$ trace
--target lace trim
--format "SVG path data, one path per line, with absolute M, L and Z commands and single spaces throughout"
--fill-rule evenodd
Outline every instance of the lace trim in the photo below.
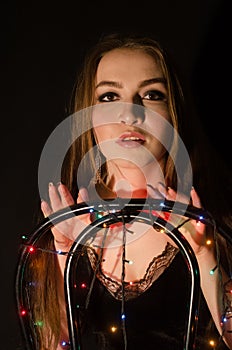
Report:
M 144 277 L 141 279 L 132 283 L 128 282 L 124 282 L 124 299 L 127 300 L 132 299 L 137 297 L 146 291 L 153 283 L 165 270 L 170 265 L 177 253 L 178 253 L 179 249 L 167 242 L 166 246 L 161 254 L 153 258 L 145 272 Z M 121 283 L 105 275 L 102 270 L 100 264 L 97 273 L 97 277 L 100 281 L 106 288 L 116 299 L 121 300 L 122 298 L 122 287 Z M 87 247 L 87 253 L 93 270 L 95 271 L 97 267 L 98 261 L 98 255 L 94 249 L 90 247 Z

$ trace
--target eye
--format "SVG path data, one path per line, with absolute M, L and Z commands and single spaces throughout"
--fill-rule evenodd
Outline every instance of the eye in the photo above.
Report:
M 162 92 L 158 90 L 152 90 L 147 92 L 146 92 L 142 98 L 146 100 L 157 101 L 164 101 L 166 102 L 167 100 L 166 95 Z
M 107 92 L 103 94 L 98 97 L 98 102 L 109 102 L 116 101 L 119 97 L 117 93 L 113 92 Z

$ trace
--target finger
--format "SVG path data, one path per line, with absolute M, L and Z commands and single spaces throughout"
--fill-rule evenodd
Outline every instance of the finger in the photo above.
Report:
M 149 184 L 147 184 L 147 194 L 149 198 L 162 199 L 164 199 L 165 196 L 156 188 Z
M 50 201 L 50 205 L 52 209 L 54 212 L 58 210 L 62 209 L 63 205 L 62 204 L 61 199 L 56 187 L 51 181 L 49 184 L 49 185 L 48 189 Z
M 160 194 L 165 198 L 166 198 L 167 194 L 168 194 L 166 186 L 161 182 L 159 182 L 157 186 L 157 188 Z
M 167 199 L 172 200 L 176 200 L 177 195 L 175 190 L 174 190 L 170 187 L 168 187 L 167 194 Z
M 186 195 L 180 192 L 174 190 L 170 187 L 168 187 L 168 190 L 167 199 L 175 201 L 182 203 L 189 204 L 190 200 L 190 198 Z
M 77 200 L 77 204 L 82 203 L 88 203 L 89 198 L 88 194 L 88 190 L 85 188 L 80 188 L 79 191 Z M 90 214 L 83 214 L 78 217 L 82 222 L 88 225 L 91 222 L 90 218 Z
M 70 192 L 66 186 L 64 184 L 60 183 L 58 185 L 58 191 L 60 195 L 61 202 L 64 208 L 65 207 L 70 206 L 74 204 L 74 201 L 72 196 Z
M 193 206 L 198 208 L 202 208 L 201 202 L 199 197 L 195 189 L 192 186 L 191 192 L 192 204 Z M 193 224 L 197 232 L 201 235 L 203 235 L 205 232 L 205 224 L 203 224 L 200 220 L 196 220 Z
M 88 192 L 86 188 L 80 188 L 78 196 L 77 201 L 78 204 L 83 202 L 87 202 L 89 201 L 89 197 Z
M 46 201 L 42 200 L 41 201 L 41 209 L 43 213 L 44 217 L 47 217 L 52 214 L 52 210 L 48 203 Z
M 191 190 L 191 195 L 193 207 L 194 206 L 198 208 L 201 208 L 202 207 L 200 199 L 195 189 L 193 187 Z

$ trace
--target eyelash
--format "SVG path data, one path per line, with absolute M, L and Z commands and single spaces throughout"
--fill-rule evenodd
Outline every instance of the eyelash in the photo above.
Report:
M 113 98 L 118 97 L 120 96 L 117 94 L 118 93 L 113 92 L 107 92 L 103 94 L 98 97 L 98 102 L 110 102 L 116 100 Z M 104 101 L 105 96 L 106 97 L 110 97 L 110 101 Z
M 157 101 L 166 101 L 166 97 L 165 93 L 162 92 L 158 90 L 152 90 L 147 92 L 146 92 L 143 98 L 144 100 L 145 98 L 145 96 L 149 95 L 153 95 L 153 98 L 149 98 L 148 100 Z M 155 99 L 154 97 L 155 95 Z
M 149 90 L 151 91 L 147 91 L 142 97 L 140 95 L 140 99 L 142 100 L 161 101 L 166 101 L 166 95 L 162 92 L 158 90 Z M 98 97 L 98 102 L 103 102 L 101 103 L 108 102 L 112 102 L 116 100 L 120 97 L 117 93 L 108 91 L 110 92 L 108 92 L 104 93 Z M 153 95 L 153 98 L 147 98 L 145 97 L 149 95 Z M 109 100 L 104 100 L 106 98 Z

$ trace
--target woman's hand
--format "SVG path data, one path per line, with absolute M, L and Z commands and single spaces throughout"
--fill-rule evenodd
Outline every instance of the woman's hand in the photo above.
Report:
M 206 226 L 201 222 L 192 219 L 187 221 L 178 229 L 185 237 L 188 241 L 197 257 L 199 256 L 208 250 L 206 243 Z M 201 208 L 201 202 L 199 197 L 197 193 L 193 187 L 191 193 L 191 201 L 188 200 L 184 195 L 178 194 L 170 187 L 166 189 L 161 183 L 158 188 L 159 192 L 168 200 L 172 201 L 176 201 L 188 204 L 191 202 L 191 205 L 197 208 Z M 171 223 L 174 222 L 174 225 L 178 226 L 182 222 L 187 218 L 182 217 L 180 222 L 180 216 L 176 214 L 171 214 Z
M 56 249 L 59 250 L 68 251 L 70 248 L 73 242 L 78 235 L 90 222 L 89 214 L 82 214 L 84 215 L 74 216 L 57 224 L 55 224 L 51 230 L 54 236 L 54 241 Z M 45 217 L 47 217 L 56 212 L 62 209 L 70 206 L 76 203 L 75 202 L 71 194 L 65 185 L 60 183 L 56 186 L 51 183 L 49 185 L 49 195 L 50 203 L 43 201 L 41 203 L 41 209 Z M 83 202 L 87 200 L 87 192 L 85 188 L 80 189 L 78 197 L 76 202 L 79 203 Z

